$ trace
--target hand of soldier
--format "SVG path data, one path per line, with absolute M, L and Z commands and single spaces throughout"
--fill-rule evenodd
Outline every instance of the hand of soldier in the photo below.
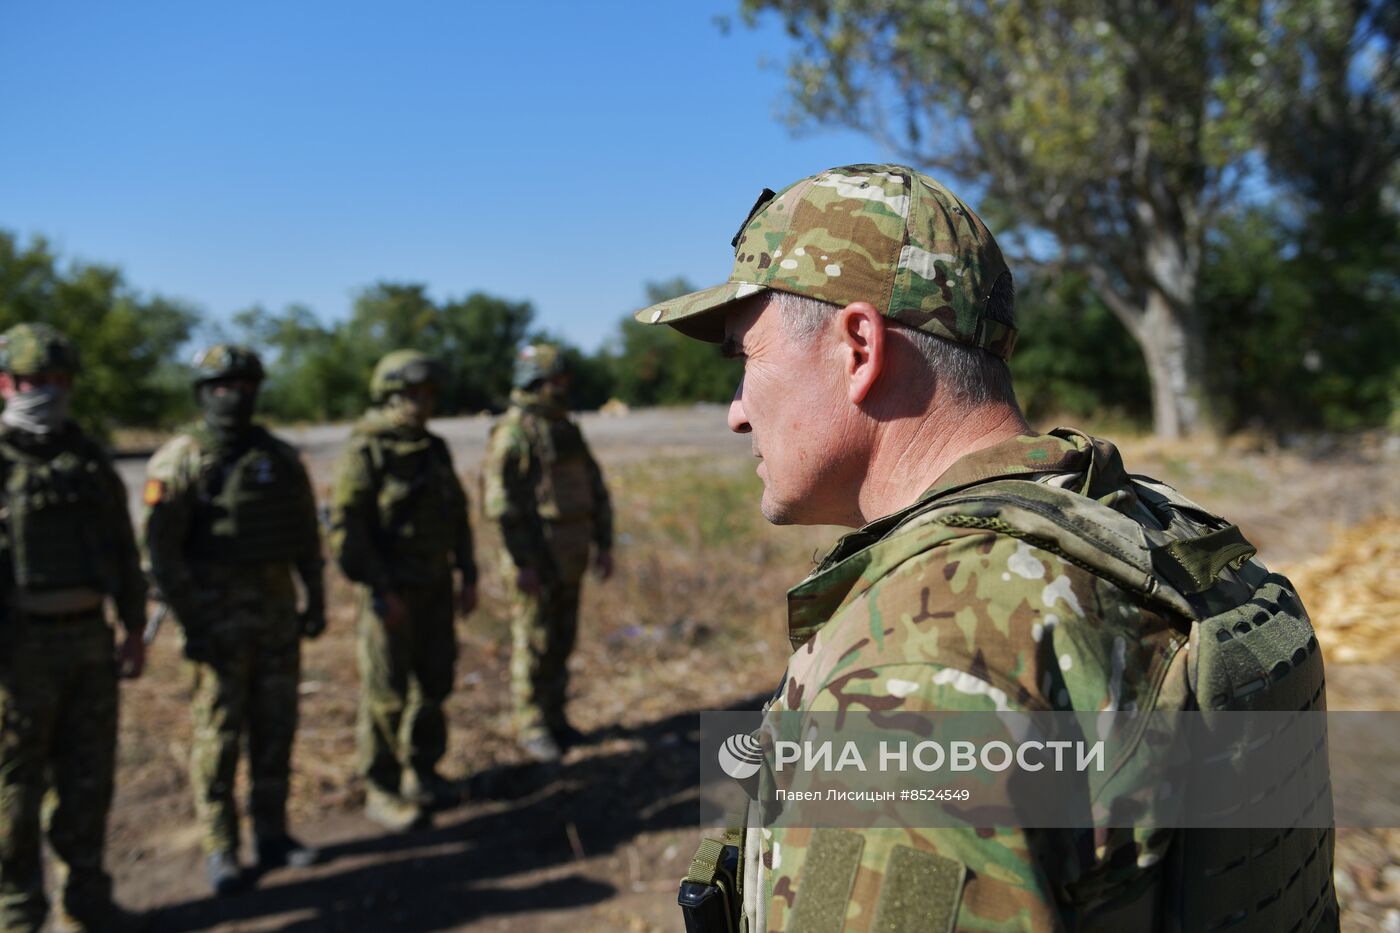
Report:
M 126 632 L 116 654 L 119 678 L 132 679 L 139 677 L 144 669 L 146 644 L 142 632 Z
M 594 569 L 598 579 L 605 581 L 609 580 L 613 574 L 614 570 L 614 561 L 610 550 L 600 550 L 595 554 L 594 565 Z
M 463 581 L 459 585 L 457 593 L 457 611 L 459 615 L 467 616 L 475 609 L 478 600 L 476 583 Z
M 300 633 L 303 638 L 314 639 L 320 636 L 326 627 L 325 607 L 318 603 L 312 603 L 302 612 L 299 618 Z
M 384 593 L 382 618 L 387 628 L 394 630 L 401 628 L 407 623 L 409 614 L 407 605 L 399 595 L 392 592 Z
M 529 595 L 536 595 L 540 589 L 540 578 L 537 570 L 531 566 L 518 568 L 516 579 L 516 586 L 522 592 Z

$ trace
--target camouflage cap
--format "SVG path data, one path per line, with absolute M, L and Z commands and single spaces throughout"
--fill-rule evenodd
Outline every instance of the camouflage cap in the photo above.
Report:
M 193 363 L 195 385 L 222 379 L 247 379 L 260 382 L 265 378 L 265 371 L 257 354 L 249 348 L 231 344 L 216 344 L 196 353 Z
M 526 388 L 535 383 L 567 371 L 567 361 L 557 346 L 544 343 L 539 343 L 524 346 L 515 358 L 512 383 L 515 388 Z
M 867 301 L 883 315 L 909 327 L 1009 357 L 1015 340 L 1015 328 L 987 318 L 987 304 L 999 280 L 1010 286 L 1010 271 L 991 233 L 972 210 L 940 183 L 904 165 L 861 164 L 833 168 L 801 180 L 776 194 L 766 189 L 733 241 L 736 259 L 727 283 L 656 304 L 635 313 L 641 323 L 670 324 L 687 335 L 712 342 L 722 341 L 723 313 L 737 300 L 769 290 L 784 291 L 844 306 L 856 301 Z
M 76 375 L 80 368 L 79 356 L 76 347 L 61 331 L 45 323 L 22 323 L 12 327 L 0 336 L 0 370 L 18 375 L 29 375 L 47 372 L 63 372 Z
M 445 371 L 441 363 L 426 353 L 410 349 L 400 349 L 388 353 L 377 363 L 371 378 L 370 389 L 372 401 L 382 402 L 395 392 L 400 391 L 411 385 L 430 383 L 439 387 L 445 380 Z

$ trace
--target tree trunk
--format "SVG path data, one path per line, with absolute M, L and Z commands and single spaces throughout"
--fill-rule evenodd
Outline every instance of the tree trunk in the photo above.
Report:
M 1146 361 L 1152 392 L 1154 428 L 1157 437 L 1172 439 L 1209 427 L 1209 403 L 1203 330 L 1196 314 L 1183 310 L 1159 290 L 1153 289 L 1148 291 L 1146 303 L 1132 330 Z

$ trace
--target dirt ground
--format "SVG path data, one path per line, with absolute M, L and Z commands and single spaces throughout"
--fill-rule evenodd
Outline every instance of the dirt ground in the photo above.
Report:
M 553 769 L 526 764 L 510 739 L 507 694 L 508 638 L 502 596 L 493 572 L 500 544 L 478 519 L 477 559 L 483 570 L 482 607 L 459 623 L 458 688 L 449 702 L 450 750 L 442 771 L 459 780 L 462 799 L 422 831 L 389 837 L 359 815 L 363 791 L 353 773 L 353 728 L 356 700 L 352 590 L 330 569 L 331 629 L 305 650 L 292 802 L 293 831 L 323 849 L 319 865 L 269 874 L 250 892 L 216 902 L 207 896 L 186 775 L 189 746 L 188 686 L 173 629 L 156 640 L 145 677 L 124 687 L 119 771 L 108 858 L 122 903 L 151 912 L 153 930 L 672 931 L 680 928 L 674 893 L 698 839 L 696 728 L 698 710 L 753 707 L 771 690 L 784 667 L 783 592 L 837 536 L 834 529 L 771 529 L 756 514 L 757 483 L 747 441 L 725 431 L 721 407 L 585 416 L 582 425 L 609 478 L 618 511 L 618 573 L 609 584 L 587 584 L 579 649 L 572 660 L 571 715 L 590 740 Z M 1122 444 L 1130 468 L 1159 477 L 1239 522 L 1270 564 L 1309 576 L 1308 604 L 1341 599 L 1332 582 L 1347 577 L 1324 563 L 1349 530 L 1395 519 L 1400 502 L 1400 450 L 1392 439 L 1373 437 L 1345 442 L 1315 441 L 1283 452 L 1262 441 L 1239 439 L 1198 448 L 1139 439 Z M 1400 836 L 1379 832 L 1343 832 L 1337 858 L 1349 929 L 1400 930 Z M 1397 709 L 1400 647 L 1371 651 L 1371 636 L 1354 622 L 1325 636 L 1332 708 Z M 474 484 L 490 421 L 469 417 L 433 423 L 452 445 L 460 472 Z M 346 427 L 326 426 L 280 432 L 300 447 L 323 491 Z M 1400 605 L 1391 595 L 1394 569 L 1346 583 L 1376 594 L 1376 628 L 1400 627 Z M 134 497 L 140 491 L 144 461 L 130 457 L 119 465 Z

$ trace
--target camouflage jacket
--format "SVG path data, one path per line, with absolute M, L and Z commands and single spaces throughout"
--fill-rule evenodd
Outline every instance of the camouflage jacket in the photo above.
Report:
M 1121 502 L 1128 479 L 1110 445 L 1068 430 L 1023 437 L 967 455 L 950 467 L 916 504 L 844 537 L 810 576 L 789 592 L 790 639 L 795 649 L 774 712 L 1183 709 L 1190 701 L 1185 665 L 1186 632 L 1120 589 L 1049 551 L 992 530 L 919 521 L 917 514 L 926 499 L 1003 477 L 1055 484 L 1106 502 Z M 843 931 L 871 931 L 878 910 L 891 917 L 919 878 L 938 892 L 920 900 L 931 929 L 964 931 L 1147 930 L 1163 928 L 1161 861 L 1174 833 L 1114 830 L 1096 839 L 1092 830 L 884 829 L 861 831 L 857 856 L 807 858 L 815 840 L 812 829 L 761 830 L 761 883 L 744 892 L 752 929 L 798 931 L 816 907 L 831 915 L 830 889 L 846 890 Z M 953 881 L 940 886 L 910 867 L 909 849 L 934 855 L 923 868 Z M 887 872 L 900 877 L 886 892 Z
M 331 507 L 331 542 L 334 555 L 347 577 L 378 592 L 433 580 L 455 565 L 469 584 L 477 579 L 467 497 L 453 466 L 451 454 L 442 438 L 421 428 L 396 425 L 386 411 L 376 408 L 367 413 L 356 425 L 335 469 Z
M 260 591 L 265 585 L 268 564 L 294 565 L 312 603 L 323 604 L 323 561 L 313 485 L 296 449 L 256 425 L 245 444 L 224 450 L 204 424 L 189 425 L 159 449 L 148 463 L 144 493 L 143 547 L 147 572 L 187 630 L 197 614 L 201 591 L 227 590 L 234 587 Z M 248 469 L 254 480 L 276 497 L 275 525 L 243 531 L 245 543 L 252 544 L 251 554 L 235 553 L 241 529 L 225 526 L 214 530 L 210 526 L 229 521 L 217 493 L 235 469 Z M 270 544 L 284 555 L 262 559 L 258 550 Z M 245 540 L 255 534 L 277 536 L 276 542 Z
M 611 550 L 613 526 L 610 498 L 601 472 L 578 427 L 561 407 L 544 404 L 537 397 L 517 389 L 512 395 L 512 405 L 493 428 L 482 468 L 483 497 L 486 516 L 499 522 L 506 549 L 516 567 L 538 566 L 541 555 L 560 549 L 545 540 L 549 536 L 545 526 L 572 525 L 584 533 L 580 536 L 585 550 L 589 541 L 600 551 Z
M 8 589 L 15 585 L 14 562 L 16 558 L 13 523 L 17 520 L 19 498 L 49 494 L 56 497 L 61 491 L 34 487 L 44 473 L 32 467 L 54 464 L 61 460 L 73 460 L 78 470 L 92 479 L 79 490 L 67 490 L 68 494 L 80 496 L 81 526 L 68 529 L 73 541 L 86 545 L 97 565 L 99 589 L 113 600 L 119 621 L 128 632 L 140 632 L 144 625 L 146 586 L 127 502 L 127 492 L 106 451 L 71 422 L 53 436 L 42 436 L 11 427 L 0 428 L 0 496 L 3 500 L 5 521 L 0 522 L 0 561 L 4 566 L 4 586 Z

